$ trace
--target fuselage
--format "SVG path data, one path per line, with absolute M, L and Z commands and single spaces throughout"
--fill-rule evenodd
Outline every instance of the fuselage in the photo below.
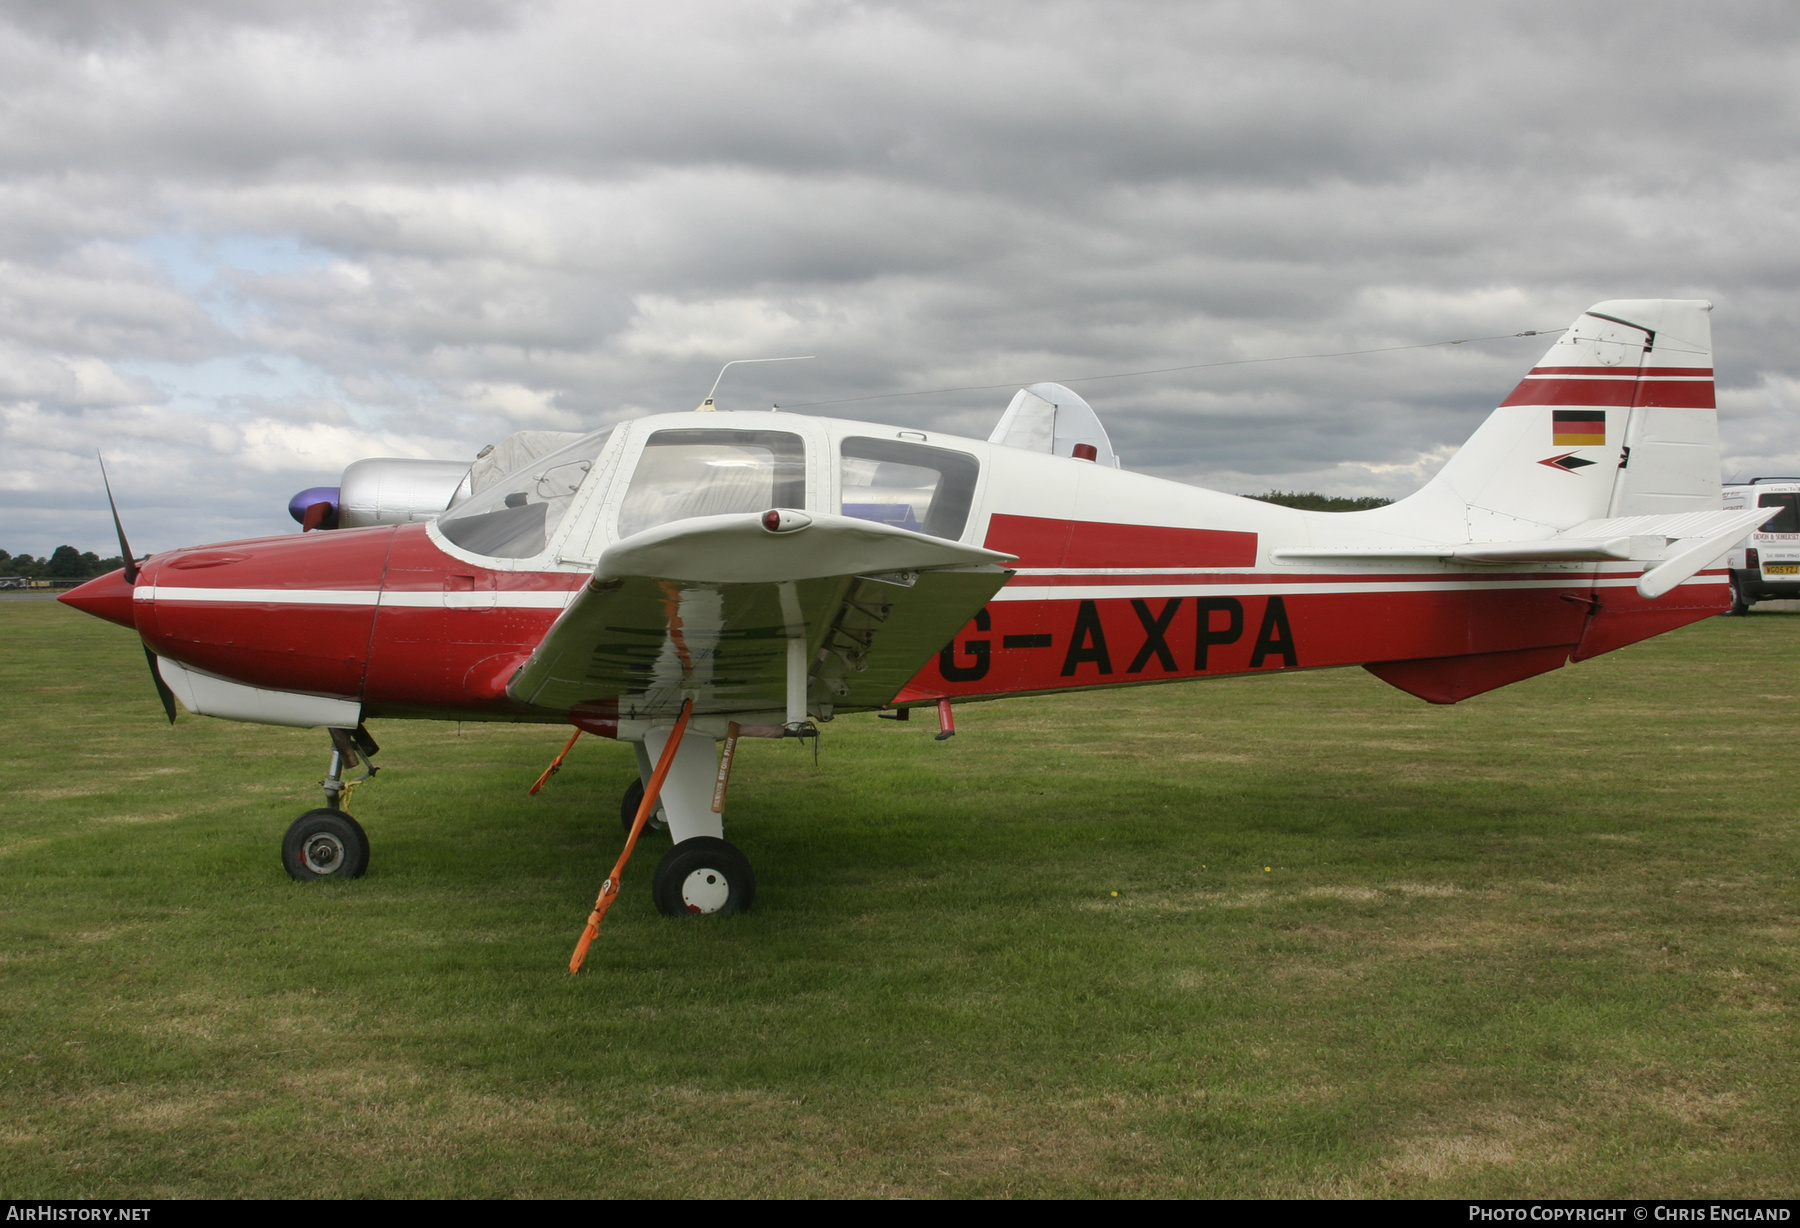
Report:
M 364 717 L 565 721 L 569 714 L 516 702 L 505 686 L 592 574 L 603 550 L 661 517 L 732 510 L 777 490 L 777 504 L 879 521 L 1016 555 L 1015 573 L 966 628 L 889 701 L 896 706 L 1359 663 L 1414 694 L 1443 703 L 1714 614 L 1729 604 L 1723 571 L 1709 569 L 1653 605 L 1634 594 L 1638 563 L 1562 563 L 1484 567 L 1416 560 L 1389 566 L 1279 562 L 1276 551 L 1338 546 L 1394 547 L 1415 540 L 1404 506 L 1337 515 L 1302 512 L 1066 457 L 874 424 L 767 413 L 694 413 L 644 417 L 597 436 L 505 498 L 432 523 L 314 532 L 167 551 L 145 561 L 135 586 L 107 576 L 69 595 L 70 603 L 133 626 L 159 658 L 241 686 L 355 702 Z M 774 477 L 725 468 L 718 491 L 694 485 L 657 440 L 703 449 L 707 431 L 737 448 L 773 450 Z

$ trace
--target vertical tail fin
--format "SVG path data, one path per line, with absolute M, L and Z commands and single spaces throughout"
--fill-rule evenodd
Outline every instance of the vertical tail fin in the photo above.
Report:
M 1718 509 L 1720 478 L 1708 302 L 1696 300 L 1621 300 L 1596 304 L 1580 317 L 1432 482 L 1437 499 L 1452 493 L 1468 508 L 1468 535 L 1476 541 L 1516 538 L 1528 524 L 1561 530 L 1597 518 Z

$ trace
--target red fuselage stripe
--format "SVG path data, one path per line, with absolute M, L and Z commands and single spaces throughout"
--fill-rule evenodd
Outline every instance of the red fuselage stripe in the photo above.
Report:
M 991 516 L 985 544 L 989 548 L 1018 556 L 1020 567 L 1249 567 L 1256 563 L 1257 541 L 1256 533 L 1062 520 L 997 513 Z
M 1715 408 L 1714 386 L 1710 380 L 1680 381 L 1671 380 L 1528 378 L 1519 384 L 1501 405 L 1505 407 L 1524 405 L 1561 405 L 1618 407 L 1641 406 L 1684 408 Z

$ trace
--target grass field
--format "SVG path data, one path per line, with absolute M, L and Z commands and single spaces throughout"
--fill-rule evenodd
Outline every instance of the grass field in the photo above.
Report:
M 1431 708 L 1355 670 L 965 706 L 956 740 L 935 744 L 930 723 L 848 718 L 829 725 L 819 766 L 797 745 L 749 742 L 740 756 L 727 831 L 758 867 L 756 911 L 719 922 L 668 921 L 647 899 L 657 843 L 641 851 L 580 979 L 563 966 L 620 840 L 616 800 L 631 774 L 629 748 L 585 738 L 542 796 L 524 792 L 566 736 L 555 728 L 382 724 L 384 773 L 355 797 L 375 852 L 365 880 L 298 886 L 280 870 L 277 842 L 292 816 L 317 803 L 324 736 L 187 717 L 165 726 L 133 635 L 50 602 L 0 602 L 0 1196 L 852 1195 L 1794 1196 L 1800 1169 L 1795 780 L 1800 779 L 1800 614 L 1716 620 L 1447 709 Z

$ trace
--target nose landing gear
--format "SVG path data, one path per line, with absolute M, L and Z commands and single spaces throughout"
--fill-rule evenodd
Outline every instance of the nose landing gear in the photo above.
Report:
M 306 811 L 289 826 L 282 843 L 282 862 L 289 876 L 300 882 L 326 878 L 359 878 L 367 871 L 371 846 L 363 827 L 344 809 L 357 785 L 371 778 L 378 770 L 370 760 L 380 748 L 361 724 L 355 730 L 329 729 L 333 750 L 326 775 L 320 783 L 325 793 L 326 807 Z M 346 781 L 343 772 L 361 765 L 367 767 L 363 774 Z

